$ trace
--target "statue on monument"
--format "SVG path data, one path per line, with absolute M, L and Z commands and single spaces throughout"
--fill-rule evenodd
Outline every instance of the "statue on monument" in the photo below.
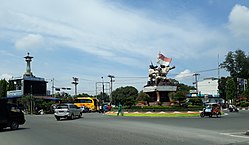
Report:
M 171 67 L 170 68 L 170 64 L 172 60 L 172 58 L 168 58 L 163 55 L 164 54 L 159 53 L 159 55 L 157 63 L 160 64 L 160 67 L 156 66 L 155 67 L 151 61 L 151 65 L 149 67 L 149 72 L 148 81 L 146 86 L 160 86 L 167 85 L 171 84 L 170 80 L 167 77 L 168 72 L 173 69 L 175 68 L 175 66 Z

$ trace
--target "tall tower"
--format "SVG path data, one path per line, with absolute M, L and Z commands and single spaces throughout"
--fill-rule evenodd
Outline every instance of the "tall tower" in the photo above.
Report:
M 31 71 L 31 62 L 33 57 L 28 55 L 30 54 L 28 53 L 27 52 L 27 56 L 24 57 L 26 62 L 27 62 L 26 71 L 24 75 L 27 76 L 33 76 L 32 72 Z

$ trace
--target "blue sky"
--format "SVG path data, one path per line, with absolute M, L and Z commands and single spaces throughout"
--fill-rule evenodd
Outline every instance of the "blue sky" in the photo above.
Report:
M 177 67 L 169 73 L 168 77 L 176 79 L 181 82 L 191 85 L 194 80 L 192 73 L 217 68 L 219 54 L 219 62 L 224 61 L 224 58 L 228 51 L 234 51 L 240 48 L 248 54 L 249 22 L 249 1 L 229 0 L 208 0 L 204 1 L 194 0 L 89 0 L 21 0 L 0 0 L 0 57 L 1 61 L 0 66 L 0 77 L 8 79 L 12 76 L 16 77 L 24 75 L 26 65 L 23 57 L 29 52 L 34 58 L 32 62 L 32 71 L 35 76 L 47 78 L 49 90 L 51 87 L 51 79 L 54 78 L 56 87 L 72 87 L 72 77 L 79 77 L 78 93 L 83 93 L 96 94 L 95 82 L 102 82 L 101 76 L 107 83 L 110 79 L 106 76 L 110 74 L 115 76 L 114 89 L 118 87 L 130 85 L 135 86 L 140 92 L 147 81 L 149 61 L 156 63 L 156 59 L 159 52 L 173 59 L 172 64 Z M 208 77 L 217 77 L 218 71 L 205 71 L 200 73 L 199 80 Z M 225 70 L 221 70 L 221 76 L 229 75 Z

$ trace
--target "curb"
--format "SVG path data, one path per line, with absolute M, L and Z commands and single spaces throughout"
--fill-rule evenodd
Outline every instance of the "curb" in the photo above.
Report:
M 243 110 L 246 111 L 244 110 L 249 111 L 249 108 L 236 108 L 239 110 Z M 228 110 L 227 107 L 226 109 L 222 109 L 224 110 Z
M 149 112 L 124 112 L 124 114 L 129 114 L 127 113 L 132 114 L 141 114 L 139 113 L 144 114 L 144 113 L 147 114 L 182 114 L 180 113 L 187 114 L 199 114 L 200 112 L 199 111 L 197 112 L 190 111 L 184 112 L 180 112 L 176 111 L 172 112 L 163 112 L 165 111 L 157 112 L 153 112 L 147 111 Z M 104 114 L 116 114 L 119 112 L 115 112 L 111 111 L 112 112 L 107 112 Z

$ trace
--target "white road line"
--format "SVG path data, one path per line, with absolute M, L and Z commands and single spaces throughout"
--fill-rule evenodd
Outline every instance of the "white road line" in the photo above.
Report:
M 232 133 L 221 133 L 219 134 L 224 135 L 234 137 L 244 138 L 249 139 L 249 136 L 244 135 L 242 135 L 246 133 L 244 132 L 236 132 Z

